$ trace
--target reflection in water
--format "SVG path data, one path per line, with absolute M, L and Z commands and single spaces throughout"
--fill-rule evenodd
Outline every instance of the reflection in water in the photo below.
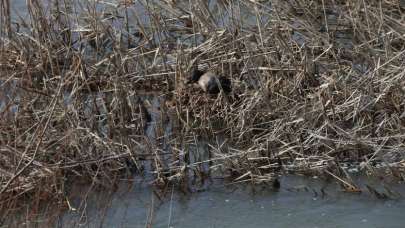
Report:
M 123 184 L 117 192 L 111 195 L 104 193 L 91 194 L 87 202 L 86 216 L 80 220 L 80 212 L 68 212 L 61 218 L 60 223 L 65 227 L 81 224 L 96 227 L 102 226 L 107 227 L 143 227 L 151 220 L 154 227 L 401 227 L 405 221 L 402 210 L 405 206 L 405 202 L 401 200 L 375 200 L 368 193 L 358 194 L 341 193 L 335 184 L 328 184 L 317 179 L 309 179 L 297 177 L 284 177 L 281 181 L 283 186 L 280 191 L 275 192 L 264 186 L 228 186 L 227 188 L 210 186 L 209 191 L 187 195 L 174 191 L 173 196 L 161 201 L 152 193 L 150 188 L 137 184 L 128 192 L 129 186 Z M 71 199 L 74 206 L 78 205 L 81 197 L 78 193 L 84 191 L 77 187 L 77 195 Z

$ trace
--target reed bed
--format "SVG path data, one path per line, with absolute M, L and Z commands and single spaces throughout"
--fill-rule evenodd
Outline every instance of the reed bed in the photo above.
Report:
M 51 1 L 47 4 L 37 0 L 27 1 L 27 17 L 12 16 L 9 0 L 2 0 L 1 4 L 0 101 L 0 209 L 10 213 L 18 208 L 18 199 L 41 201 L 52 199 L 68 208 L 69 183 L 78 178 L 87 180 L 98 187 L 110 187 L 126 176 L 144 177 L 165 193 L 170 182 L 186 192 L 201 188 L 209 178 L 224 178 L 233 182 L 271 183 L 282 173 L 299 173 L 332 177 L 348 191 L 359 191 L 350 180 L 349 166 L 374 176 L 404 180 L 405 122 L 405 5 L 399 0 L 373 1 L 260 1 L 225 0 L 219 1 L 124 1 L 115 2 L 81 1 Z M 233 94 L 209 95 L 185 83 L 193 66 L 212 70 L 232 80 Z

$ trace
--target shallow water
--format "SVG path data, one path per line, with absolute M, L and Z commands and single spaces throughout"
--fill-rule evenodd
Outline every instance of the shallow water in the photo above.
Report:
M 90 227 L 145 227 L 149 220 L 154 227 L 368 227 L 405 227 L 405 218 L 402 211 L 405 207 L 405 200 L 401 198 L 394 200 L 378 200 L 366 192 L 360 193 L 344 193 L 333 183 L 327 184 L 323 181 L 294 176 L 281 178 L 282 188 L 276 192 L 269 187 L 233 186 L 223 187 L 212 185 L 208 191 L 186 195 L 174 190 L 172 195 L 170 190 L 167 198 L 161 201 L 152 193 L 150 188 L 138 184 L 133 189 L 129 190 L 126 184 L 121 185 L 118 191 L 111 195 L 104 193 L 94 193 L 87 201 L 86 219 L 79 220 L 81 214 L 77 212 L 67 212 L 59 221 L 60 227 L 69 227 L 81 224 Z M 80 196 L 70 198 L 72 205 L 79 205 Z M 404 187 L 398 187 L 395 191 L 404 192 Z M 149 219 L 151 213 L 153 218 Z

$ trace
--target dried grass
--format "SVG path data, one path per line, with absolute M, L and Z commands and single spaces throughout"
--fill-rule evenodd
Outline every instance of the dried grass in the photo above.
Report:
M 209 177 L 227 177 L 236 182 L 261 183 L 271 181 L 281 172 L 329 174 L 351 188 L 347 177 L 339 173 L 344 163 L 357 164 L 370 175 L 404 177 L 405 125 L 405 45 L 404 6 L 398 1 L 373 1 L 365 5 L 363 1 L 273 1 L 271 5 L 265 1 L 222 1 L 214 2 L 196 1 L 192 3 L 180 1 L 122 1 L 118 5 L 79 1 L 76 5 L 54 0 L 48 9 L 40 1 L 32 0 L 28 6 L 30 20 L 11 22 L 9 1 L 1 1 L 1 6 L 0 99 L 0 199 L 2 210 L 9 209 L 15 200 L 34 193 L 42 199 L 57 199 L 65 206 L 66 182 L 80 176 L 100 186 L 110 186 L 124 174 L 138 172 L 166 191 L 169 181 L 176 181 L 186 192 Z M 232 79 L 233 95 L 210 96 L 183 83 L 194 63 Z M 146 135 L 148 112 L 152 112 L 154 124 L 154 138 Z M 195 145 L 199 145 L 205 152 L 196 152 Z

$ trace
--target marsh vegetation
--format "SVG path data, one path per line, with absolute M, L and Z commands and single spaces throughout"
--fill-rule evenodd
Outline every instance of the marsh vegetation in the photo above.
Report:
M 0 208 L 4 217 L 19 209 L 19 200 L 27 200 L 38 206 L 42 201 L 53 201 L 57 205 L 68 208 L 69 184 L 79 178 L 98 188 L 112 188 L 120 179 L 131 177 L 144 178 L 156 187 L 156 194 L 164 196 L 170 183 L 185 193 L 202 189 L 213 177 L 234 183 L 267 184 L 271 187 L 278 176 L 287 173 L 314 175 L 337 180 L 345 191 L 365 191 L 350 179 L 350 169 L 386 180 L 403 180 L 405 165 L 405 3 L 397 0 L 375 1 L 306 1 L 300 0 L 278 1 L 253 1 L 231 0 L 205 1 L 67 1 L 55 0 L 47 2 L 36 0 L 27 1 L 27 16 L 19 16 L 12 12 L 11 1 L 1 0 L 0 53 Z M 202 70 L 211 70 L 231 81 L 232 93 L 208 94 L 186 83 L 194 66 Z

